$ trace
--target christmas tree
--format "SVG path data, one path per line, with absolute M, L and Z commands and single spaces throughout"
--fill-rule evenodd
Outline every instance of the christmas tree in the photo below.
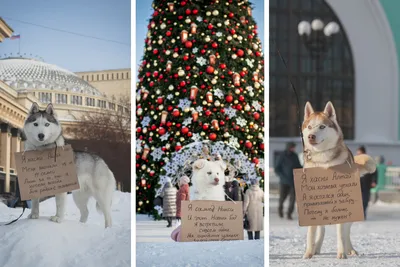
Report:
M 154 12 L 149 22 L 144 55 L 139 69 L 136 98 L 136 137 L 136 197 L 137 213 L 152 213 L 157 216 L 153 203 L 157 188 L 162 184 L 162 180 L 169 176 L 177 176 L 188 155 L 200 150 L 202 145 L 186 146 L 195 143 L 210 141 L 213 152 L 217 152 L 239 169 L 242 177 L 260 180 L 263 187 L 264 129 L 264 88 L 263 84 L 264 64 L 261 42 L 257 34 L 257 26 L 252 16 L 252 5 L 249 1 L 217 0 L 155 0 L 153 4 Z

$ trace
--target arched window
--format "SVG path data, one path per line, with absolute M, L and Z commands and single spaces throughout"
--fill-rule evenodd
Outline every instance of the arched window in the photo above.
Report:
M 269 103 L 270 107 L 270 137 L 294 137 L 299 136 L 296 99 L 288 79 L 289 74 L 299 96 L 301 120 L 303 120 L 304 105 L 309 100 L 316 111 L 322 111 L 327 101 L 332 101 L 336 111 L 338 120 L 343 132 L 345 139 L 354 139 L 354 107 L 355 80 L 352 53 L 345 31 L 338 18 L 326 2 L 322 0 L 270 0 L 270 57 L 269 61 L 270 67 Z M 319 68 L 316 68 L 317 60 L 311 57 L 298 33 L 298 23 L 305 20 L 310 22 L 317 18 L 326 23 L 333 21 L 340 25 L 340 31 L 328 40 L 329 48 L 320 60 Z M 287 71 L 277 52 L 277 46 L 288 65 Z

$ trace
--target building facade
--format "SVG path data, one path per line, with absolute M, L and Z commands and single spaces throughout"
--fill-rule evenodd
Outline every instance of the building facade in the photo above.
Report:
M 118 99 L 124 96 L 130 95 L 131 89 L 131 69 L 118 69 L 116 70 L 93 71 L 91 72 L 77 72 L 76 74 L 83 80 L 87 82 L 91 85 L 96 88 L 106 96 L 110 98 L 114 97 Z
M 345 0 L 290 0 L 286 1 L 270 0 L 270 38 L 276 42 L 270 41 L 270 167 L 272 166 L 277 152 L 282 151 L 286 142 L 293 141 L 298 144 L 297 150 L 301 153 L 301 140 L 299 134 L 296 99 L 287 77 L 290 75 L 299 95 L 301 120 L 305 103 L 308 101 L 322 109 L 327 101 L 332 101 L 336 109 L 339 123 L 343 128 L 346 143 L 353 152 L 361 145 L 365 145 L 369 154 L 373 156 L 383 156 L 395 165 L 400 165 L 400 99 L 399 69 L 400 59 L 400 17 L 397 13 L 400 7 L 400 1 L 378 0 L 349 1 Z M 323 63 L 323 69 L 317 74 L 313 61 L 307 53 L 298 33 L 298 22 L 305 20 L 310 21 L 316 18 L 321 19 L 325 24 L 335 20 L 340 26 L 340 32 L 329 40 L 330 46 Z M 289 63 L 288 71 L 284 66 L 277 54 L 277 47 Z
M 63 133 L 67 139 L 74 139 L 79 122 L 86 113 L 106 113 L 112 111 L 123 111 L 124 107 L 115 100 L 108 97 L 102 92 L 82 79 L 78 75 L 57 66 L 33 59 L 18 57 L 20 58 L 8 58 L 0 60 L 0 192 L 14 192 L 16 188 L 16 173 L 14 157 L 14 153 L 23 150 L 22 128 L 27 115 L 33 103 L 38 103 L 40 107 L 44 109 L 48 103 L 53 103 L 59 119 L 63 128 Z M 120 93 L 125 90 L 115 86 Z

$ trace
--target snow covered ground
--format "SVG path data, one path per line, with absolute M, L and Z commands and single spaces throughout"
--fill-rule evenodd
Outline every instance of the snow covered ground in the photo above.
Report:
M 302 257 L 305 250 L 305 240 L 307 228 L 298 226 L 297 217 L 297 213 L 293 221 L 284 220 L 279 218 L 277 213 L 278 201 L 277 196 L 270 196 L 270 267 L 287 267 L 291 266 L 302 267 L 325 266 L 323 267 L 338 266 L 344 267 L 363 266 L 372 266 L 376 267 L 381 266 L 400 266 L 400 204 L 388 204 L 382 203 L 370 204 L 367 221 L 353 223 L 351 236 L 353 245 L 360 255 L 351 257 L 346 260 L 340 260 L 336 259 L 336 230 L 335 226 L 327 226 L 326 229 L 325 239 L 322 248 L 321 255 L 316 255 L 310 260 L 303 260 Z M 288 203 L 284 203 L 286 208 Z
M 136 215 L 136 266 L 139 267 L 202 267 L 233 267 L 237 266 L 256 267 L 264 267 L 264 244 L 263 231 L 260 240 L 253 240 L 214 242 L 175 242 L 169 237 L 174 228 L 166 228 L 167 221 L 155 221 L 151 218 L 145 215 Z M 245 237 L 247 240 L 247 233 Z
M 4 267 L 73 267 L 81 266 L 90 267 L 126 267 L 131 266 L 131 194 L 127 193 L 115 192 L 113 200 L 112 212 L 113 228 L 104 229 L 104 216 L 96 212 L 94 199 L 89 202 L 89 219 L 87 223 L 83 224 L 79 222 L 80 214 L 72 199 L 72 195 L 68 195 L 67 214 L 64 222 L 60 224 L 49 221 L 49 217 L 55 214 L 56 209 L 54 197 L 41 203 L 40 208 L 41 217 L 37 220 L 32 220 L 25 218 L 31 213 L 28 208 L 20 220 L 8 226 L 0 226 L 0 265 Z M 23 209 L 11 209 L 0 203 L 0 225 L 8 222 L 18 217 Z

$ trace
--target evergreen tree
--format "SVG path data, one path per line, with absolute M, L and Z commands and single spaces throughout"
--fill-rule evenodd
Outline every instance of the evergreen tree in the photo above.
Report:
M 166 0 L 155 0 L 153 4 L 154 12 L 149 22 L 147 37 L 145 41 L 145 51 L 139 71 L 136 98 L 137 135 L 136 150 L 136 193 L 137 213 L 155 213 L 153 202 L 162 169 L 174 153 L 186 145 L 200 140 L 222 141 L 242 152 L 256 165 L 258 176 L 263 178 L 260 159 L 264 158 L 264 88 L 263 84 L 264 64 L 260 40 L 257 34 L 257 26 L 252 16 L 251 2 L 244 0 L 184 0 L 180 1 Z

